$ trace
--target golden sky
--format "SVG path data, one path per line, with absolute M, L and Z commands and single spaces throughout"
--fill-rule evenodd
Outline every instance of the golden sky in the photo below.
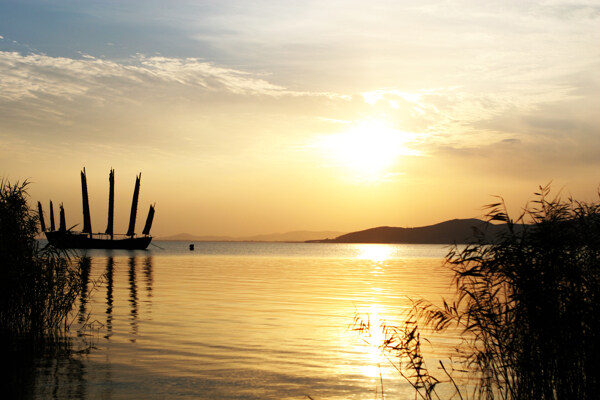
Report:
M 86 167 L 94 230 L 105 230 L 108 195 L 109 168 L 116 169 L 116 230 L 125 231 L 136 173 L 142 172 L 139 228 L 149 204 L 156 203 L 155 236 L 181 233 L 238 236 L 300 230 L 352 231 L 378 226 L 422 226 L 454 218 L 480 217 L 494 194 L 504 196 L 515 216 L 539 186 L 552 181 L 555 191 L 584 200 L 596 200 L 600 168 L 600 1 L 371 1 L 221 1 L 6 1 L 0 2 L 0 176 L 12 181 L 29 179 L 31 200 L 65 204 L 68 226 L 82 223 L 79 171 Z

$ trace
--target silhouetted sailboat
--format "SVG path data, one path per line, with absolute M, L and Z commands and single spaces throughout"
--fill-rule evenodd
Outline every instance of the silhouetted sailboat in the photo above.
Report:
M 143 231 L 142 236 L 135 235 L 135 224 L 140 185 L 141 175 L 136 176 L 136 180 L 130 216 L 129 229 L 125 235 L 115 235 L 113 231 L 114 211 L 114 170 L 111 169 L 109 177 L 109 199 L 108 222 L 105 233 L 92 233 L 85 167 L 81 173 L 82 197 L 84 228 L 79 232 L 66 228 L 66 220 L 63 205 L 60 205 L 60 228 L 55 231 L 52 204 L 50 201 L 51 223 L 50 231 L 46 231 L 41 204 L 38 201 L 38 209 L 41 227 L 45 234 L 50 244 L 58 248 L 111 249 L 146 249 L 151 241 L 150 231 L 155 212 L 154 205 L 151 205 Z

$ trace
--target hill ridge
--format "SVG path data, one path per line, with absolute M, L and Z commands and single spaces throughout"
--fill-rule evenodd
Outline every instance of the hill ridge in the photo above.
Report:
M 307 242 L 330 243 L 396 243 L 419 244 L 451 244 L 455 243 L 460 244 L 472 242 L 476 229 L 484 233 L 486 238 L 490 238 L 498 233 L 503 227 L 503 225 L 494 225 L 479 219 L 471 218 L 469 219 L 454 219 L 445 221 L 431 225 L 416 227 L 401 227 L 381 226 L 345 234 L 332 239 L 312 240 Z
M 187 233 L 181 233 L 174 235 L 159 237 L 155 239 L 170 241 L 176 240 L 193 241 L 235 241 L 246 242 L 250 241 L 265 242 L 305 242 L 314 239 L 326 237 L 330 238 L 334 238 L 343 234 L 344 232 L 323 230 L 319 231 L 298 230 L 279 233 L 265 234 L 238 237 L 230 236 L 202 235 L 195 235 Z

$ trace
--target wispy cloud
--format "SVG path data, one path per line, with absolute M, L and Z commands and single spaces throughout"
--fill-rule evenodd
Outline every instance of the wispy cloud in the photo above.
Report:
M 137 86 L 151 84 L 177 84 L 217 91 L 222 90 L 238 94 L 272 94 L 282 91 L 281 87 L 251 76 L 247 73 L 231 69 L 218 67 L 210 63 L 195 59 L 177 59 L 162 57 L 146 57 L 141 55 L 121 63 L 85 55 L 80 60 L 62 57 L 52 57 L 41 54 L 32 54 L 22 55 L 16 52 L 0 52 L 0 83 L 3 87 L 0 98 L 6 101 L 49 95 L 71 100 L 76 96 L 86 95 L 93 89 L 104 87 L 109 89 L 124 85 Z

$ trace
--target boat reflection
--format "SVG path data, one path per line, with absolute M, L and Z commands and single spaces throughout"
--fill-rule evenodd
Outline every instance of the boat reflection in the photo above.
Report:
M 152 297 L 153 272 L 152 263 L 152 257 L 150 256 L 145 258 L 144 262 L 144 266 L 143 270 L 145 278 L 146 284 L 147 295 L 149 299 L 148 302 L 151 303 L 150 300 Z
M 130 341 L 134 343 L 138 332 L 138 326 L 137 322 L 138 316 L 138 304 L 136 276 L 136 257 L 130 257 L 128 262 L 129 266 L 129 302 L 131 306 L 130 317 L 131 334 Z
M 113 310 L 113 286 L 114 282 L 113 280 L 114 266 L 115 262 L 113 257 L 111 256 L 107 258 L 106 272 L 105 273 L 107 290 L 106 291 L 106 333 L 104 337 L 108 339 L 112 336 L 112 324 L 113 318 L 112 314 Z
M 143 265 L 143 277 L 146 294 L 146 298 L 145 302 L 151 306 L 153 278 L 153 270 L 152 257 L 140 257 L 133 255 L 126 259 L 127 272 L 129 314 L 128 318 L 130 327 L 129 342 L 135 342 L 139 329 L 138 323 L 139 317 L 138 268 L 139 263 Z M 111 254 L 106 259 L 106 264 L 104 273 L 96 284 L 100 287 L 105 286 L 106 290 L 105 301 L 105 314 L 106 318 L 104 338 L 110 340 L 114 333 L 114 307 L 115 287 L 120 282 L 124 281 L 117 276 L 116 270 L 120 264 L 125 264 Z M 79 317 L 78 321 L 82 326 L 85 322 L 88 314 L 87 305 L 88 304 L 90 272 L 93 262 L 91 258 L 85 257 L 84 286 L 80 299 Z
M 87 308 L 89 290 L 88 288 L 89 284 L 91 265 L 91 258 L 85 256 L 80 259 L 80 263 L 82 278 L 82 289 L 80 299 L 80 304 L 78 316 L 78 322 L 83 325 L 86 321 L 87 315 L 86 306 Z

